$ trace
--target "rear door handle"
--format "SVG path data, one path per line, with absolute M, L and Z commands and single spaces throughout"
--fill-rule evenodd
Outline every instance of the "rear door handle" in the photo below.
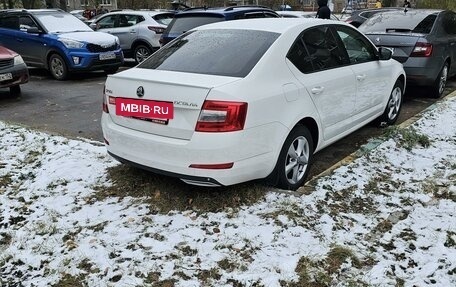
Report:
M 17 38 L 15 39 L 19 42 L 23 42 L 23 39 L 19 38 Z
M 318 86 L 319 87 L 315 87 L 311 89 L 312 94 L 316 95 L 320 94 L 324 91 L 324 87 Z
M 362 74 L 364 75 L 359 75 L 356 77 L 358 81 L 364 81 L 366 77 L 366 75 Z
M 135 34 L 136 32 L 136 30 L 130 30 L 131 35 L 132 34 Z

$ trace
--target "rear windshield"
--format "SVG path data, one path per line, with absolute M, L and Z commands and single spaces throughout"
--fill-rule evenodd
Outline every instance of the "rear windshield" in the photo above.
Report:
M 152 16 L 153 19 L 160 24 L 168 26 L 172 20 L 174 16 L 174 14 L 170 13 L 162 13 L 164 14 L 159 14 Z
M 389 33 L 396 32 L 407 32 L 420 33 L 427 34 L 431 32 L 432 28 L 437 17 L 437 13 L 432 14 L 424 13 L 418 13 L 410 11 L 406 13 L 402 12 L 381 13 L 376 15 L 364 22 L 364 24 L 359 27 L 359 30 L 364 33 L 381 32 L 385 32 Z
M 217 15 L 209 16 L 211 15 L 197 16 L 193 16 L 187 15 L 190 17 L 176 17 L 173 22 L 169 25 L 167 30 L 169 34 L 175 34 L 179 35 L 188 31 L 196 27 L 201 26 L 207 24 L 223 21 L 224 19 L 221 15 Z
M 193 73 L 239 77 L 245 77 L 252 69 L 274 41 L 278 38 L 279 34 L 265 31 L 242 30 L 220 29 L 212 30 L 199 30 L 184 35 L 160 49 L 150 57 L 139 65 L 139 68 L 163 70 Z

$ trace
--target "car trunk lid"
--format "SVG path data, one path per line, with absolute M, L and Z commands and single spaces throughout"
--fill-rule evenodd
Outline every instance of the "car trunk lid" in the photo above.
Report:
M 425 36 L 425 34 L 415 33 L 378 33 L 374 34 L 368 33 L 365 35 L 378 47 L 385 47 L 393 49 L 393 58 L 401 63 L 405 63 L 412 53 L 417 42 Z
M 115 104 L 109 103 L 109 112 L 112 119 L 118 125 L 151 134 L 181 139 L 190 139 L 193 134 L 203 104 L 210 90 L 215 87 L 230 83 L 240 79 L 233 77 L 185 73 L 169 71 L 161 71 L 149 69 L 133 68 L 126 73 L 119 73 L 108 77 L 105 90 L 108 97 L 114 98 L 133 99 L 164 102 L 172 103 L 173 109 L 173 118 L 169 120 L 160 120 L 128 117 L 117 115 Z M 140 86 L 143 88 L 144 95 L 138 98 L 137 91 Z

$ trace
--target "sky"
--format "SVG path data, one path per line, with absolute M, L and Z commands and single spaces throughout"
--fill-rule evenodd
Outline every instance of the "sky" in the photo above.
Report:
M 0 286 L 52 286 L 73 279 L 85 286 L 272 286 L 303 286 L 307 283 L 323 283 L 329 286 L 421 286 L 456 286 L 456 96 L 438 103 L 410 126 L 391 130 L 391 136 L 374 149 L 365 151 L 351 162 L 314 181 L 305 193 L 270 190 L 255 203 L 235 208 L 227 208 L 217 212 L 199 212 L 194 210 L 154 212 L 144 198 L 132 197 L 119 198 L 107 196 L 94 200 L 98 187 L 113 185 L 107 170 L 120 164 L 108 156 L 102 143 L 81 139 L 69 139 L 6 123 L 0 121 Z

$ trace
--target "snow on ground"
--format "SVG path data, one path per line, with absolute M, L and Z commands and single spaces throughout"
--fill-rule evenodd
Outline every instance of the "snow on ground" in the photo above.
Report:
M 375 149 L 317 181 L 311 194 L 300 195 L 270 191 L 257 204 L 215 213 L 187 211 L 174 211 L 167 214 L 158 214 L 136 198 L 106 198 L 98 201 L 90 200 L 97 186 L 111 184 L 107 176 L 107 168 L 117 165 L 107 154 L 102 144 L 53 136 L 0 122 L 0 286 L 51 286 L 66 283 L 70 286 L 305 286 L 313 283 L 324 286 L 456 286 L 456 98 L 442 102 L 413 125 L 410 138 L 398 133 Z M 412 141 L 424 134 L 431 144 L 418 145 Z

